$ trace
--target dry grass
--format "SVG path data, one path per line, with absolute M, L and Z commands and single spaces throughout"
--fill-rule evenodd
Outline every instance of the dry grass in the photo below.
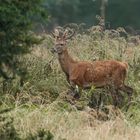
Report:
M 54 103 L 47 107 L 41 106 L 38 108 L 24 108 L 20 107 L 15 109 L 15 110 L 10 113 L 10 116 L 14 117 L 14 124 L 16 129 L 19 133 L 22 138 L 24 138 L 30 134 L 30 133 L 35 134 L 36 134 L 39 129 L 50 130 L 50 131 L 54 136 L 54 140 L 59 140 L 63 139 L 70 140 L 95 140 L 93 139 L 100 140 L 119 140 L 117 139 L 126 140 L 139 140 L 140 136 L 140 127 L 138 126 L 131 126 L 129 122 L 126 119 L 119 116 L 114 118 L 107 121 L 103 121 L 96 119 L 94 115 L 90 113 L 87 110 L 79 111 L 76 110 L 71 106 L 72 111 L 62 110 L 56 110 L 56 105 L 57 107 L 59 102 L 54 102 Z
M 116 111 L 113 107 L 108 107 L 107 114 L 101 111 L 97 114 L 96 110 L 87 107 L 89 97 L 88 99 L 87 95 L 91 92 L 89 91 L 83 91 L 83 97 L 85 97 L 76 104 L 82 105 L 82 111 L 77 110 L 76 105 L 72 105 L 65 101 L 64 100 L 69 87 L 64 75 L 57 60 L 57 56 L 52 54 L 50 50 L 53 45 L 53 39 L 48 35 L 45 36 L 46 38 L 43 43 L 32 50 L 31 54 L 26 55 L 23 57 L 19 57 L 19 61 L 22 61 L 24 66 L 27 67 L 28 74 L 24 81 L 23 87 L 19 87 L 19 80 L 18 78 L 13 81 L 13 83 L 7 82 L 5 93 L 1 95 L 0 104 L 1 104 L 0 109 L 7 108 L 13 108 L 12 112 L 5 113 L 5 115 L 14 118 L 13 124 L 20 137 L 23 139 L 27 137 L 30 133 L 34 135 L 41 129 L 48 130 L 54 135 L 54 140 L 126 140 L 139 140 L 140 138 L 140 76 L 140 44 L 132 41 L 135 37 L 128 36 L 128 40 L 115 34 L 112 35 L 110 31 L 105 31 L 103 38 L 99 31 L 96 31 L 91 28 L 87 34 L 77 34 L 72 40 L 68 42 L 67 46 L 70 53 L 75 59 L 82 60 L 87 60 L 92 61 L 96 60 L 113 59 L 129 62 L 129 69 L 127 78 L 126 83 L 134 88 L 134 93 L 132 103 L 128 112 L 124 111 L 127 103 L 125 99 L 125 101 L 120 109 Z M 95 94 L 102 91 L 95 90 L 94 93 Z M 2 89 L 2 85 L 0 82 L 0 89 Z M 105 101 L 109 104 L 111 102 Z M 124 94 L 124 100 L 125 98 L 125 92 Z

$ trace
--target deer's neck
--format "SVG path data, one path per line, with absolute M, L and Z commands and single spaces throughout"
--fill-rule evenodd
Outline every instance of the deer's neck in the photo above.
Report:
M 67 50 L 66 49 L 63 53 L 58 55 L 59 61 L 60 64 L 63 71 L 66 75 L 69 75 L 70 68 L 71 68 L 74 63 L 75 63 L 77 62 L 73 60 L 73 59 L 69 54 Z

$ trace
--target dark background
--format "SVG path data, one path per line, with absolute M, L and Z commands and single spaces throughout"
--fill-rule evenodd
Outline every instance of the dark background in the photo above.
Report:
M 96 24 L 96 15 L 101 15 L 101 6 L 103 1 L 104 3 L 105 11 L 103 11 L 105 15 L 105 22 L 111 26 L 112 28 L 120 26 L 124 27 L 129 26 L 130 26 L 136 29 L 140 28 L 140 0 L 46 0 L 45 5 L 47 11 L 49 16 L 49 24 L 48 22 L 49 27 L 51 27 L 56 24 L 61 25 L 63 25 L 69 23 L 86 23 L 87 26 L 91 26 Z

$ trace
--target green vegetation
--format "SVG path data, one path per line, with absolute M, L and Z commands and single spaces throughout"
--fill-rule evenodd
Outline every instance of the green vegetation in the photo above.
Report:
M 129 34 L 121 27 L 129 25 L 138 28 L 140 27 L 139 10 L 140 1 L 138 0 L 86 0 L 26 0 L 0 0 L 0 140 L 95 140 L 115 140 L 122 139 L 126 140 L 130 139 L 135 140 L 139 140 L 140 134 L 140 54 L 140 37 L 138 32 L 129 27 L 127 29 L 133 34 Z M 64 74 L 61 69 L 56 56 L 50 52 L 54 44 L 54 40 L 49 33 L 44 33 L 44 25 L 48 27 L 54 27 L 55 24 L 64 25 L 71 22 L 80 24 L 71 24 L 70 27 L 75 29 L 76 33 L 72 40 L 68 41 L 67 46 L 70 53 L 75 59 L 92 61 L 113 59 L 128 62 L 129 66 L 128 75 L 126 81 L 127 85 L 131 86 L 134 90 L 131 103 L 127 103 L 127 94 L 122 92 L 120 95 L 120 101 L 117 109 L 112 104 L 112 99 L 108 89 L 97 89 L 94 87 L 88 90 L 82 90 L 82 94 L 79 100 L 74 99 L 68 83 Z M 102 19 L 95 15 L 105 16 L 106 22 L 110 22 L 112 28 L 120 26 L 118 29 L 102 30 L 100 26 L 96 26 L 96 17 L 101 24 Z M 36 35 L 34 31 L 38 32 L 43 26 L 43 33 Z M 101 11 L 101 1 L 106 3 Z M 100 105 L 99 103 L 100 95 L 102 98 Z M 85 22 L 90 28 L 86 29 Z M 46 22 L 46 17 L 48 18 Z
M 128 76 L 126 80 L 127 84 L 134 88 L 133 98 L 130 107 L 126 113 L 126 107 L 128 106 L 126 93 L 122 93 L 122 100 L 120 104 L 120 109 L 115 109 L 111 106 L 112 102 L 107 90 L 105 89 L 94 89 L 82 91 L 82 96 L 80 100 L 74 100 L 68 95 L 69 91 L 69 86 L 66 80 L 65 76 L 60 67 L 56 56 L 49 51 L 53 45 L 53 39 L 49 34 L 41 35 L 45 38 L 43 42 L 32 49 L 30 54 L 26 54 L 18 57 L 18 61 L 22 63 L 23 67 L 26 67 L 28 72 L 23 82 L 23 86 L 19 86 L 20 78 L 16 77 L 12 82 L 8 80 L 0 83 L 1 98 L 0 99 L 0 137 L 6 140 L 11 139 L 51 140 L 80 140 L 91 139 L 104 140 L 132 139 L 139 140 L 140 130 L 140 77 L 140 41 L 139 36 L 131 36 L 124 31 L 122 27 L 115 30 L 106 30 L 102 33 L 99 26 L 94 26 L 87 30 L 82 29 L 81 31 L 77 32 L 74 38 L 68 42 L 67 46 L 70 53 L 75 59 L 93 61 L 97 60 L 114 59 L 128 62 L 129 66 Z M 102 95 L 102 102 L 99 110 L 99 114 L 97 114 L 95 106 L 97 105 L 98 99 L 100 92 Z M 90 109 L 89 105 L 94 107 Z M 121 36 L 125 34 L 125 37 Z
M 16 77 L 17 75 L 24 76 L 25 74 L 25 66 L 24 69 L 18 61 L 18 55 L 21 55 L 26 53 L 29 52 L 31 46 L 40 42 L 41 39 L 36 37 L 31 31 L 33 26 L 32 26 L 35 21 L 34 17 L 43 18 L 45 17 L 45 13 L 44 9 L 41 4 L 42 4 L 42 0 L 33 0 L 29 1 L 21 0 L 3 0 L 5 1 L 0 0 L 0 76 L 4 78 L 5 79 L 12 79 Z M 21 83 L 22 85 L 22 80 Z
M 85 23 L 89 26 L 96 25 L 97 20 L 95 19 L 96 15 L 100 15 L 101 17 L 101 5 L 102 1 L 106 2 L 105 3 L 105 9 L 106 9 L 104 13 L 106 18 L 106 25 L 107 27 L 111 26 L 111 28 L 116 27 L 122 27 L 131 26 L 134 28 L 139 29 L 140 27 L 140 15 L 139 17 L 140 10 L 139 8 L 140 2 L 139 0 L 85 0 L 59 0 L 46 0 L 46 4 L 47 10 L 50 16 L 50 27 L 54 26 L 52 24 L 64 25 L 68 23 L 79 23 L 77 24 Z

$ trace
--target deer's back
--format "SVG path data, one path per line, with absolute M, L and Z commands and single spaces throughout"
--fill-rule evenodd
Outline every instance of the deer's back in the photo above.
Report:
M 126 76 L 126 74 L 127 64 L 125 63 L 113 60 L 110 60 L 106 61 L 100 61 L 88 62 L 84 61 L 78 62 L 74 65 L 70 72 L 70 80 L 76 84 L 82 87 L 88 87 L 92 85 L 95 85 L 97 87 L 101 87 L 111 83 L 112 82 L 119 86 L 119 85 L 123 84 L 124 80 Z

